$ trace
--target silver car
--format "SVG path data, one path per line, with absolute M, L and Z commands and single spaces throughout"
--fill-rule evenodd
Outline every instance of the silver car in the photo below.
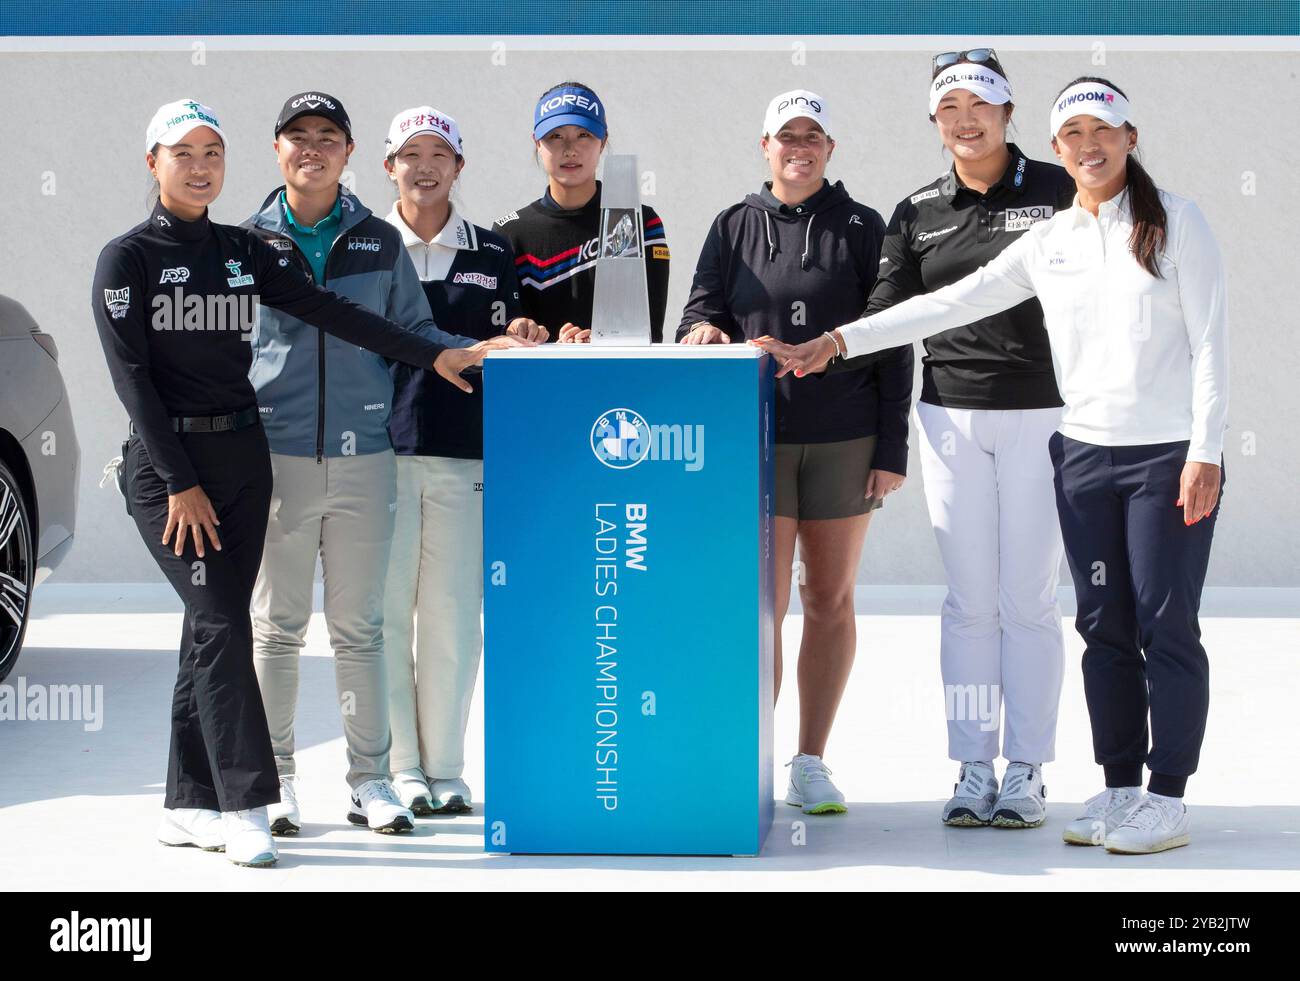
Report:
M 75 525 L 80 454 L 67 393 L 57 363 L 58 352 L 52 337 L 41 330 L 22 304 L 0 295 L 0 682 L 10 673 L 18 657 L 29 617 L 31 590 L 51 573 L 71 548 Z

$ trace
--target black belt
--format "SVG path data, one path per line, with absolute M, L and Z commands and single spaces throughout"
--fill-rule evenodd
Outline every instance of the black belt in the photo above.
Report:
M 170 420 L 173 431 L 187 433 L 209 433 L 237 431 L 251 427 L 259 422 L 259 413 L 257 407 L 251 407 L 237 412 L 210 416 L 172 417 Z M 138 431 L 133 421 L 130 426 L 130 435 L 135 435 Z

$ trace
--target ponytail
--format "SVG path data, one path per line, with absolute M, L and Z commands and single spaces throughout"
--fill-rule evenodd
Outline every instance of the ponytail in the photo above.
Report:
M 1160 199 L 1158 189 L 1149 174 L 1134 155 L 1129 154 L 1126 161 L 1126 189 L 1133 218 L 1133 230 L 1129 240 L 1129 248 L 1135 259 L 1153 277 L 1162 278 L 1158 263 L 1160 252 L 1164 250 L 1167 238 L 1167 213 Z M 1095 83 L 1107 86 L 1126 98 L 1126 94 L 1114 83 L 1102 77 L 1082 76 L 1068 83 L 1058 96 L 1074 85 L 1082 83 Z M 1126 121 L 1124 125 L 1127 133 L 1136 128 Z
M 1155 184 L 1149 174 L 1134 156 L 1130 155 L 1126 162 L 1126 187 L 1133 216 L 1133 229 L 1129 242 L 1130 250 L 1138 262 L 1155 278 L 1162 278 L 1158 263 L 1160 252 L 1165 249 L 1167 232 L 1167 215 Z M 1125 122 L 1126 127 L 1131 130 L 1131 126 Z

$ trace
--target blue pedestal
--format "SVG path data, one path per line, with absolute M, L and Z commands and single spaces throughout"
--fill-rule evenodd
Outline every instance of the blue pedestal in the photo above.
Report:
M 763 353 L 747 347 L 553 345 L 524 352 L 494 352 L 484 363 L 485 429 L 484 561 L 486 781 L 485 839 L 487 851 L 524 853 L 757 854 L 773 819 L 772 754 L 772 366 Z

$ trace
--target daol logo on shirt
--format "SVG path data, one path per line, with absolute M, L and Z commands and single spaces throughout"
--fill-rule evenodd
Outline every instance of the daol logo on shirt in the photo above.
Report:
M 254 280 L 251 274 L 241 274 L 241 270 L 242 262 L 230 259 L 225 262 L 225 266 L 231 274 L 227 281 L 229 286 L 234 287 L 244 286 L 253 284 Z
M 1027 230 L 1032 224 L 1051 218 L 1054 212 L 1054 206 L 1040 205 L 1020 208 L 1008 208 L 1004 213 L 1004 230 L 1008 232 Z
M 683 462 L 687 472 L 701 471 L 704 465 L 704 425 L 650 424 L 637 412 L 629 408 L 615 408 L 605 412 L 595 421 L 590 434 L 591 448 L 597 459 L 608 468 L 623 470 L 632 468 L 647 460 Z

